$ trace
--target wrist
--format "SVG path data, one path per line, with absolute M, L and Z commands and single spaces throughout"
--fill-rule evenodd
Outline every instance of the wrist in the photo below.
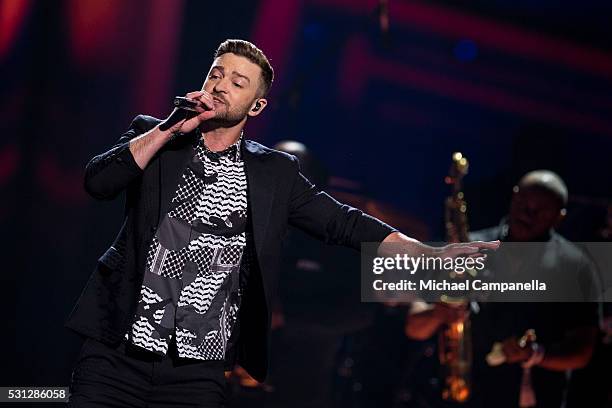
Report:
M 155 141 L 159 142 L 162 144 L 164 144 L 176 138 L 178 133 L 180 133 L 179 130 L 175 130 L 171 128 L 164 130 L 160 129 L 160 128 L 159 124 L 153 131 L 154 133 L 153 138 L 154 136 Z
M 167 137 L 166 142 L 170 142 L 183 135 L 183 134 L 180 130 L 175 130 L 170 132 L 170 133 Z
M 422 254 L 425 247 L 430 248 L 421 243 L 421 242 L 398 231 L 396 231 L 389 234 L 381 243 L 378 248 L 378 255 L 383 256 L 393 256 L 397 254 L 406 254 L 409 256 L 418 256 Z

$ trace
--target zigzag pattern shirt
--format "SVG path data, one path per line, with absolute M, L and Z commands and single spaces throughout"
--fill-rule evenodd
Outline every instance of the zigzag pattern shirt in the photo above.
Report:
M 248 266 L 247 235 L 247 184 L 243 161 L 240 156 L 241 137 L 237 142 L 222 152 L 211 152 L 201 141 L 194 147 L 194 154 L 183 173 L 168 212 L 161 220 L 148 252 L 146 268 L 137 310 L 126 337 L 132 344 L 159 354 L 166 354 L 174 335 L 179 357 L 206 360 L 223 360 L 230 347 L 230 339 L 236 324 Z

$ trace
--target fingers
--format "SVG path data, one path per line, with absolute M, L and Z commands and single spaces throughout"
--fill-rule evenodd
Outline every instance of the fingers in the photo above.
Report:
M 202 91 L 194 91 L 188 93 L 184 96 L 199 103 L 194 107 L 194 112 L 186 118 L 187 120 L 181 125 L 180 130 L 183 133 L 187 133 L 198 127 L 202 122 L 210 119 L 216 117 L 216 112 L 214 109 L 214 101 L 212 95 L 205 91 L 201 90 Z
M 494 250 L 498 249 L 501 243 L 498 239 L 494 241 L 486 241 L 488 242 L 482 241 L 474 241 L 469 243 L 469 245 L 477 247 L 480 249 L 487 249 Z
M 212 95 L 206 92 L 205 92 L 197 98 L 205 107 L 204 109 L 207 110 L 214 110 L 214 101 Z
M 206 93 L 206 92 L 202 90 L 200 91 L 196 91 L 190 92 L 185 95 L 185 97 L 192 99 L 194 99 L 198 98 L 202 95 Z
M 446 254 L 450 256 L 454 256 L 475 254 L 479 254 L 479 248 L 475 246 L 469 244 L 465 244 L 459 243 L 461 244 L 449 244 L 446 248 Z
M 488 251 L 493 251 L 498 249 L 500 245 L 500 241 L 499 240 L 495 241 L 491 241 L 487 242 L 481 241 L 476 241 L 465 243 L 456 243 L 447 245 L 447 250 L 449 255 L 460 256 L 472 257 L 476 258 L 481 257 Z
M 487 257 L 487 255 L 480 252 L 476 252 L 478 253 L 474 253 L 467 256 L 467 258 L 479 259 L 482 258 L 486 259 Z
M 479 250 L 484 249 L 488 249 L 493 250 L 498 249 L 501 243 L 498 239 L 494 241 L 473 241 L 464 243 L 460 243 L 456 244 L 455 245 L 459 247 L 471 248 L 475 248 Z
M 215 117 L 216 115 L 216 111 L 212 110 L 205 110 L 198 115 L 197 118 L 200 122 L 208 120 Z
M 194 100 L 200 103 L 196 108 L 197 112 L 202 112 L 207 111 L 214 110 L 214 101 L 212 95 L 205 91 L 196 91 L 192 92 L 186 93 L 186 97 Z
M 464 254 L 471 254 L 478 253 L 480 249 L 479 247 L 471 245 L 467 245 L 462 247 L 461 247 L 463 255 Z

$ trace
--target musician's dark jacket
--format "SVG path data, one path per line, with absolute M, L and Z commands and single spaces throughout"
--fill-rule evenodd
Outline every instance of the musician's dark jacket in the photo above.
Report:
M 122 227 L 112 245 L 100 258 L 65 325 L 81 334 L 111 345 L 119 344 L 126 332 L 136 308 L 145 269 L 146 253 L 160 219 L 167 211 L 185 165 L 193 153 L 192 147 L 196 132 L 179 137 L 165 145 L 143 170 L 138 167 L 129 149 L 129 140 L 153 128 L 161 121 L 150 116 L 139 115 L 133 121 L 129 129 L 110 150 L 95 157 L 86 166 L 85 189 L 94 199 L 111 200 L 126 191 L 125 215 Z M 294 156 L 268 148 L 254 141 L 244 140 L 241 149 L 247 175 L 248 215 L 254 238 L 256 259 L 249 275 L 249 281 L 240 311 L 240 336 L 236 352 L 237 361 L 257 380 L 263 381 L 267 371 L 271 303 L 276 289 L 281 252 L 281 244 L 289 223 L 328 243 L 344 245 L 359 249 L 361 242 L 380 242 L 395 229 L 357 209 L 338 202 L 311 184 L 300 172 L 298 161 Z

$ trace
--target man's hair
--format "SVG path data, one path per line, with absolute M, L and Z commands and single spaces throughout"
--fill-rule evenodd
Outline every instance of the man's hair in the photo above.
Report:
M 266 96 L 272 84 L 274 76 L 274 71 L 268 59 L 263 52 L 263 51 L 248 41 L 236 39 L 228 39 L 219 45 L 219 46 L 215 53 L 214 58 L 216 58 L 226 53 L 232 53 L 244 57 L 261 68 L 262 74 L 260 88 L 260 97 Z

